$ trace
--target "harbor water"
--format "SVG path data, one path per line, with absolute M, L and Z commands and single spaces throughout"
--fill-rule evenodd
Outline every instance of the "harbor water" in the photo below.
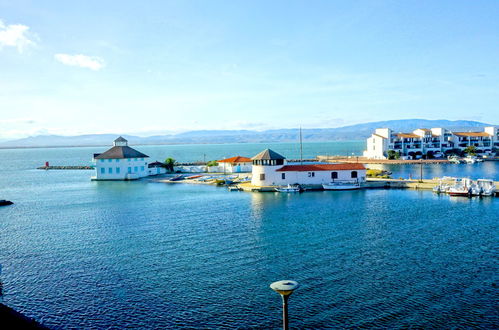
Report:
M 90 182 L 91 170 L 44 171 L 34 169 L 48 161 L 53 165 L 88 165 L 92 155 L 107 148 L 69 148 L 0 150 L 0 198 L 15 201 L 14 205 L 0 208 L 0 226 L 1 302 L 53 328 L 114 328 L 129 327 L 152 328 L 279 328 L 281 324 L 281 299 L 268 287 L 271 282 L 283 279 L 296 279 L 302 286 L 290 297 L 290 326 L 299 328 L 375 327 L 380 328 L 422 327 L 458 328 L 469 327 L 494 328 L 499 326 L 499 243 L 499 198 L 459 198 L 412 190 L 319 191 L 295 194 L 229 192 L 223 187 L 199 185 L 155 183 L 146 179 L 132 182 Z M 218 159 L 239 155 L 252 156 L 268 146 L 289 158 L 299 158 L 299 150 L 295 144 L 234 144 L 228 145 L 148 146 L 137 148 L 156 161 L 171 157 L 183 162 Z M 494 161 L 480 164 L 424 165 L 423 176 L 466 176 L 499 180 L 499 164 Z M 364 143 L 354 142 L 304 144 L 304 158 L 312 158 L 319 154 L 360 154 Z M 419 165 L 389 165 L 394 177 L 419 177 Z

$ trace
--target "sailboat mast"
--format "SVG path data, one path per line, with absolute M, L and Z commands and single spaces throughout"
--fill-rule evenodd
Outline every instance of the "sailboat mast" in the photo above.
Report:
M 303 165 L 303 156 L 302 139 L 302 129 L 300 125 L 300 164 Z

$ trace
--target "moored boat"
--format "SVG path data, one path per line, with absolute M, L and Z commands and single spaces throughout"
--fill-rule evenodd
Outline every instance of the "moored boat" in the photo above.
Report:
M 472 181 L 468 178 L 463 178 L 461 179 L 456 179 L 456 180 L 455 184 L 450 187 L 447 191 L 447 193 L 451 196 L 470 196 L 471 194 L 471 189 Z
M 170 181 L 177 181 L 182 180 L 184 179 L 183 175 L 177 175 L 172 178 L 168 180 Z
M 449 185 L 444 183 L 441 181 L 440 180 L 439 184 L 432 189 L 433 191 L 434 192 L 438 194 L 442 193 L 446 193 L 447 191 L 450 187 Z
M 360 189 L 361 187 L 360 183 L 357 181 L 335 181 L 330 183 L 324 184 L 322 184 L 324 190 L 351 190 Z
M 299 185 L 291 185 L 289 184 L 286 186 L 277 187 L 276 186 L 275 191 L 280 192 L 292 193 L 293 192 L 300 192 L 301 188 Z
M 485 179 L 478 179 L 476 182 L 476 186 L 480 196 L 494 196 L 496 192 L 496 188 L 495 184 L 493 180 Z
M 469 155 L 463 159 L 465 163 L 469 164 L 473 164 L 477 162 L 477 158 L 474 156 L 469 156 Z

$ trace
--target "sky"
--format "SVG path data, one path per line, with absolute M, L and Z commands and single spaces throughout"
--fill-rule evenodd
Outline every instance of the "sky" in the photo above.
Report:
M 0 0 L 0 141 L 44 134 L 69 135 L 103 133 L 149 135 L 200 129 L 247 129 L 258 130 L 295 127 L 316 128 L 336 127 L 372 121 L 415 118 L 483 121 L 499 124 L 499 1 L 422 0 L 388 1 L 325 0 L 179 1 L 52 1 Z

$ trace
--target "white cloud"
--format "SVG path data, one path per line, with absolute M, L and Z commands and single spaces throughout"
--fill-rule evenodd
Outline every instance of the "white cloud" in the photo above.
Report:
M 18 24 L 6 25 L 0 19 L 0 49 L 3 47 L 16 47 L 19 53 L 21 53 L 27 48 L 36 44 L 34 41 L 29 38 L 29 27 L 25 25 Z
M 70 66 L 79 66 L 77 67 L 87 68 L 92 70 L 97 71 L 103 68 L 105 64 L 103 59 L 99 57 L 94 56 L 90 56 L 79 54 L 75 55 L 63 54 L 55 54 L 54 56 L 56 60 L 64 64 Z

